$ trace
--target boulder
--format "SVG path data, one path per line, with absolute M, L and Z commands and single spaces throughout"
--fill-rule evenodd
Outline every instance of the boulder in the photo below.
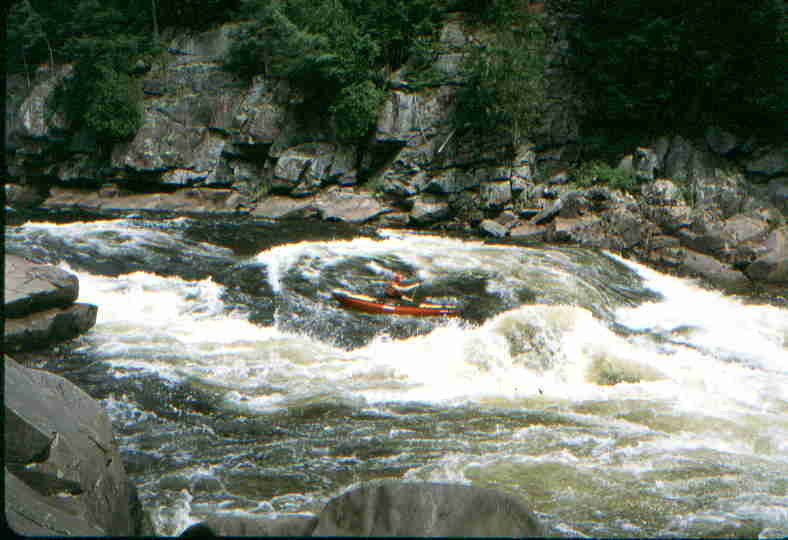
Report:
M 413 207 L 411 211 L 411 219 L 417 223 L 423 224 L 432 222 L 449 217 L 450 211 L 449 203 L 443 198 L 426 194 L 415 196 L 413 202 Z
M 788 169 L 788 148 L 781 147 L 765 151 L 758 154 L 749 160 L 745 165 L 747 172 L 772 176 L 785 173 Z
M 241 195 L 234 190 L 219 188 L 199 188 L 195 187 L 183 188 L 171 193 L 129 194 L 116 186 L 106 186 L 97 191 L 75 188 L 51 188 L 49 197 L 43 203 L 43 207 L 56 207 L 77 205 L 82 207 L 112 210 L 122 210 L 139 209 L 169 211 L 178 210 L 193 212 L 235 212 L 241 204 Z
M 78 298 L 79 286 L 77 277 L 66 271 L 54 266 L 33 263 L 22 257 L 8 253 L 5 257 L 5 268 L 4 273 L 5 283 L 4 316 L 9 318 L 26 316 L 38 311 L 65 307 L 73 303 Z
M 553 223 L 553 227 L 547 237 L 548 241 L 565 242 L 574 242 L 591 247 L 609 247 L 603 245 L 606 239 L 603 228 L 603 220 L 597 216 L 582 216 L 584 217 L 568 218 L 556 217 Z
M 479 194 L 484 209 L 499 209 L 512 200 L 512 195 L 511 182 L 507 179 L 499 180 L 485 181 L 481 183 Z
M 457 168 L 452 168 L 448 169 L 440 170 L 437 173 L 430 177 L 424 189 L 429 192 L 441 194 L 448 194 L 457 193 L 478 186 L 480 182 L 479 178 L 473 172 Z
M 384 172 L 380 182 L 380 187 L 383 192 L 398 198 L 406 198 L 420 193 L 426 186 L 429 179 L 426 172 L 422 171 L 412 172 L 402 172 L 391 168 Z
M 5 190 L 6 204 L 15 207 L 35 207 L 42 203 L 46 197 L 37 189 L 33 186 L 9 183 L 5 183 Z
M 748 266 L 745 270 L 746 274 L 751 278 L 755 280 L 771 283 L 781 283 L 788 284 L 788 227 L 783 226 L 770 233 L 764 244 L 765 252 Z
M 479 226 L 480 231 L 490 236 L 501 238 L 507 235 L 508 230 L 506 226 L 501 224 L 496 221 L 490 219 L 486 219 L 481 222 Z
M 126 536 L 144 534 L 144 526 L 140 518 L 138 498 L 124 471 L 121 458 L 114 443 L 110 420 L 99 404 L 65 378 L 40 370 L 24 368 L 6 356 L 4 374 L 5 432 L 5 501 L 7 522 L 13 531 L 21 535 L 51 536 L 74 535 Z
M 526 223 L 513 227 L 509 232 L 510 237 L 531 241 L 543 241 L 546 233 L 546 227 Z
M 753 244 L 758 244 L 765 239 L 770 227 L 767 220 L 756 214 L 738 214 L 725 220 L 719 220 L 713 211 L 696 211 L 692 213 L 691 227 L 678 230 L 677 235 L 681 240 L 683 244 L 698 251 L 712 255 L 717 258 L 733 262 L 740 247 L 752 252 Z M 743 253 L 740 258 L 746 258 Z
M 383 206 L 374 196 L 355 193 L 347 189 L 339 189 L 333 189 L 321 194 L 315 198 L 315 206 L 319 212 L 322 219 L 333 221 L 342 221 L 352 223 L 362 223 L 370 220 L 385 212 L 393 210 Z
M 76 303 L 64 308 L 55 308 L 38 312 L 19 318 L 9 318 L 5 320 L 4 337 L 4 347 L 6 352 L 19 351 L 27 351 L 40 349 L 52 344 L 72 339 L 88 331 L 95 325 L 97 314 L 97 306 L 84 303 Z
M 18 114 L 12 116 L 18 123 L 13 123 L 7 127 L 12 138 L 57 139 L 62 136 L 66 128 L 65 118 L 62 113 L 56 112 L 50 115 L 51 110 L 48 106 L 55 89 L 64 79 L 73 73 L 73 65 L 58 66 L 54 71 L 36 84 L 33 89 L 20 106 Z
M 655 234 L 659 234 L 658 228 L 653 224 L 643 220 L 641 214 L 632 208 L 622 205 L 610 209 L 604 212 L 602 216 L 606 224 L 605 228 L 606 232 L 605 237 L 611 240 L 613 244 L 609 244 L 609 248 L 620 250 L 629 249 L 635 246 L 643 243 L 643 239 Z
M 560 169 L 548 178 L 548 184 L 553 185 L 561 185 L 569 183 L 572 179 L 571 174 L 565 169 Z
M 684 205 L 685 201 L 681 190 L 678 185 L 669 179 L 657 179 L 641 185 L 641 194 L 645 203 L 649 205 L 670 206 L 675 206 Z
M 718 126 L 709 126 L 706 131 L 705 136 L 706 141 L 710 149 L 720 155 L 726 155 L 735 149 L 738 145 L 738 141 L 736 136 L 724 130 Z
M 229 537 L 305 537 L 310 536 L 318 521 L 316 517 L 296 515 L 270 519 L 262 518 L 250 518 L 234 516 L 214 516 L 202 522 L 188 527 L 179 537 L 184 538 Z
M 331 500 L 319 515 L 317 524 L 312 536 L 345 536 L 365 537 L 378 536 L 443 537 L 539 537 L 545 534 L 544 528 L 537 518 L 522 501 L 509 494 L 492 489 L 469 486 L 421 482 L 417 483 L 386 482 L 379 484 L 364 485 Z
M 271 183 L 271 189 L 278 193 L 301 196 L 314 194 L 329 179 L 332 166 L 334 161 L 336 148 L 334 144 L 324 143 L 306 143 L 288 149 L 277 159 Z
M 184 122 L 174 118 L 169 114 L 154 110 L 148 110 L 144 116 L 143 126 L 138 130 L 132 141 L 114 145 L 111 155 L 111 167 L 118 169 L 125 169 L 137 172 L 148 173 L 162 172 L 173 168 L 196 169 L 192 165 L 193 157 L 200 158 L 198 149 L 208 135 L 207 128 L 202 125 Z
M 637 147 L 632 158 L 632 168 L 638 181 L 649 181 L 654 180 L 654 173 L 658 166 L 658 157 L 656 152 L 649 148 Z
M 699 276 L 703 278 L 713 285 L 732 293 L 745 292 L 751 289 L 752 283 L 744 273 L 735 269 L 730 265 L 723 263 L 708 255 L 686 248 L 680 248 L 681 254 L 681 261 L 680 266 L 686 271 L 693 275 Z
M 316 215 L 318 211 L 314 203 L 314 197 L 300 198 L 298 199 L 289 197 L 272 195 L 262 200 L 257 205 L 251 212 L 252 216 L 274 219 L 301 217 L 306 217 Z
M 64 496 L 62 501 L 57 498 L 45 496 L 22 481 L 5 467 L 4 474 L 4 496 L 5 524 L 15 533 L 20 536 L 25 535 L 40 537 L 48 536 L 99 537 L 107 535 L 106 531 L 75 512 L 72 504 Z
M 691 165 L 694 154 L 694 148 L 690 141 L 679 135 L 675 135 L 667 144 L 667 148 L 664 151 L 664 157 L 659 167 L 665 176 L 678 181 L 686 181 L 691 179 L 694 172 Z
M 534 225 L 540 225 L 548 222 L 556 216 L 561 210 L 563 206 L 563 199 L 560 198 L 557 200 L 547 208 L 542 211 L 536 215 L 531 219 L 530 223 Z

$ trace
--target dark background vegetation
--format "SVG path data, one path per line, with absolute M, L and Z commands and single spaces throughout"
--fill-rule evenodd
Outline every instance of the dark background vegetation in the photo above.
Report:
M 544 85 L 547 46 L 543 20 L 526 9 L 531 2 L 523 0 L 208 0 L 17 0 L 8 8 L 5 57 L 6 72 L 33 75 L 42 64 L 75 63 L 74 73 L 64 81 L 55 96 L 74 130 L 83 129 L 106 142 L 132 137 L 142 122 L 140 68 L 165 52 L 159 38 L 162 29 L 175 27 L 195 32 L 238 21 L 237 39 L 226 60 L 226 69 L 246 78 L 262 73 L 286 78 L 304 94 L 306 107 L 333 120 L 339 138 L 358 142 L 366 135 L 385 96 L 387 74 L 404 66 L 410 71 L 428 70 L 435 51 L 439 21 L 448 12 L 463 11 L 491 37 L 483 43 L 470 46 L 458 91 L 457 129 L 506 132 L 515 140 L 538 128 L 540 102 L 546 99 Z M 577 16 L 569 33 L 574 74 L 587 91 L 586 135 L 591 138 L 627 131 L 686 131 L 715 122 L 735 131 L 762 130 L 784 134 L 788 91 L 785 5 L 782 0 L 578 0 L 572 4 Z

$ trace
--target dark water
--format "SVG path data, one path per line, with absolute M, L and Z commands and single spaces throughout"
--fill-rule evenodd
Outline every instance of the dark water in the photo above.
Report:
M 458 482 L 497 487 L 523 498 L 556 533 L 597 536 L 784 536 L 788 519 L 788 352 L 788 311 L 777 306 L 749 304 L 599 252 L 578 248 L 505 245 L 471 238 L 303 221 L 280 223 L 237 217 L 43 212 L 15 217 L 6 227 L 6 249 L 63 266 L 80 276 L 80 300 L 100 306 L 96 328 L 37 364 L 69 377 L 102 403 L 113 420 L 126 466 L 161 534 L 175 534 L 214 511 L 259 516 L 318 512 L 327 500 L 358 483 L 388 478 Z M 375 295 L 396 270 L 422 280 L 421 297 L 461 306 L 464 317 L 450 320 L 368 315 L 345 311 L 330 297 L 335 287 Z

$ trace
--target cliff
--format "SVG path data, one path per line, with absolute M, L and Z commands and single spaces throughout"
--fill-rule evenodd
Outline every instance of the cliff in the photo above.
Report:
M 5 187 L 11 204 L 76 205 L 105 209 L 148 209 L 247 213 L 262 218 L 306 217 L 383 225 L 467 229 L 487 235 L 531 241 L 570 242 L 629 253 L 649 263 L 708 278 L 715 285 L 737 291 L 763 285 L 782 288 L 788 280 L 786 212 L 788 208 L 788 152 L 784 143 L 745 139 L 712 125 L 695 138 L 670 133 L 637 141 L 618 166 L 636 179 L 636 189 L 621 190 L 593 176 L 582 183 L 573 170 L 584 158 L 585 145 L 579 119 L 583 113 L 583 91 L 568 73 L 567 13 L 562 2 L 551 2 L 541 17 L 548 36 L 547 100 L 540 102 L 542 126 L 531 138 L 512 145 L 509 133 L 478 135 L 458 131 L 450 121 L 460 80 L 458 74 L 469 45 L 485 39 L 484 31 L 456 13 L 444 20 L 429 84 L 414 84 L 407 79 L 408 65 L 388 76 L 388 94 L 373 131 L 362 144 L 349 144 L 338 140 L 330 120 L 301 114 L 302 97 L 284 80 L 260 75 L 248 83 L 223 70 L 223 59 L 232 41 L 233 24 L 195 35 L 167 35 L 167 54 L 140 69 L 144 101 L 144 123 L 132 140 L 106 147 L 85 133 L 71 133 L 62 114 L 50 109 L 50 97 L 58 81 L 71 75 L 71 65 L 42 71 L 29 87 L 22 78 L 9 78 L 6 105 L 6 156 L 13 184 Z

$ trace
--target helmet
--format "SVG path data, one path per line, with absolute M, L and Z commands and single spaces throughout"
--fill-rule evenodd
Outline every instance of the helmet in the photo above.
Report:
M 396 272 L 394 277 L 394 281 L 398 282 L 403 281 L 406 279 L 404 275 L 402 273 L 398 272 Z

